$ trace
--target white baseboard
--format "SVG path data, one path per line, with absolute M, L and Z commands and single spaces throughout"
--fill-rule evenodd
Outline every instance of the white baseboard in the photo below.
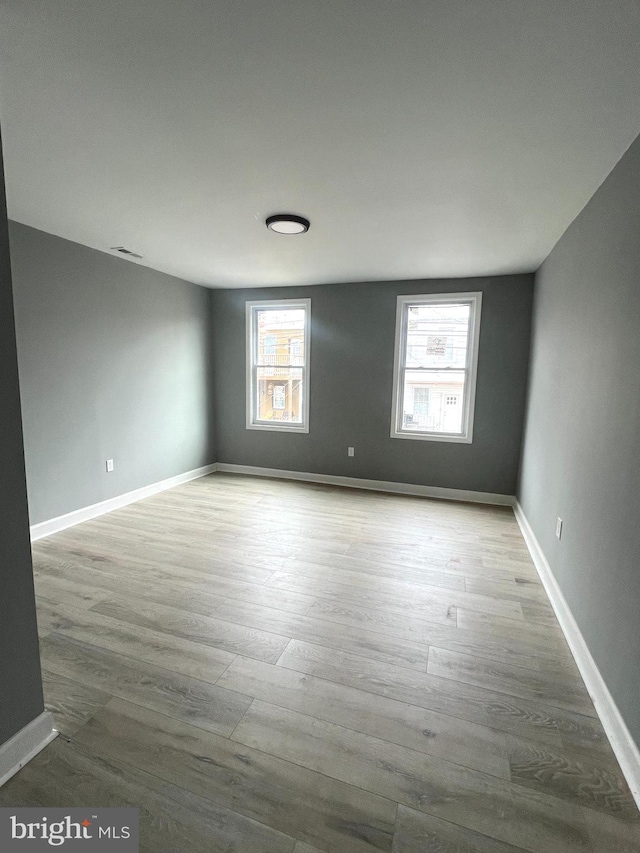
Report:
M 217 463 L 217 471 L 269 478 L 293 480 L 339 486 L 343 487 L 449 500 L 499 505 L 514 506 L 515 497 L 478 491 L 463 490 L 377 480 L 276 469 L 227 463 Z
M 475 491 L 461 490 L 356 478 L 291 471 L 225 463 L 214 463 L 77 510 L 31 526 L 31 540 L 35 541 L 104 514 L 151 496 L 157 493 L 217 471 L 281 479 L 287 479 L 336 485 L 353 488 L 460 501 L 512 506 L 515 499 L 511 496 Z
M 6 742 L 0 746 L 0 788 L 3 785 L 57 736 L 58 732 L 54 729 L 53 718 L 50 712 L 44 711 Z
M 516 500 L 514 512 L 535 566 L 549 598 L 561 627 L 621 768 L 636 802 L 640 809 L 640 750 L 632 737 L 620 712 L 592 656 L 576 621 L 552 572 L 549 564 L 520 504 Z
M 155 483 L 115 497 L 71 512 L 31 526 L 31 540 L 35 541 L 104 514 L 123 507 L 158 493 L 214 472 L 217 468 L 215 463 Z

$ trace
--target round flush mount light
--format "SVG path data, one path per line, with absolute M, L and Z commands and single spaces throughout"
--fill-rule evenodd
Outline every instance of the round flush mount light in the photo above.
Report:
M 271 230 L 281 234 L 299 234 L 307 232 L 310 226 L 310 221 L 300 216 L 289 214 L 277 214 L 271 216 L 266 219 L 266 225 Z

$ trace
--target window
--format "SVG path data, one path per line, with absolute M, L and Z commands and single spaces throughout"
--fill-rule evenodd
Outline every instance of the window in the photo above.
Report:
M 247 428 L 296 432 L 309 432 L 309 385 L 308 378 L 310 339 L 309 333 L 310 313 L 310 299 L 246 302 L 247 366 Z
M 422 386 L 417 386 L 413 388 L 413 415 L 419 417 L 424 417 L 428 416 L 430 393 L 430 388 Z
M 292 364 L 299 364 L 304 363 L 299 360 L 303 358 L 303 343 L 302 339 L 291 339 L 290 347 L 290 351 L 292 360 Z
M 285 410 L 286 393 L 285 392 L 286 386 L 282 385 L 277 385 L 273 387 L 273 408 L 277 410 Z
M 277 340 L 276 336 L 270 335 L 266 335 L 261 342 L 261 353 L 264 357 L 264 363 L 276 365 L 277 345 Z
M 398 296 L 396 330 L 392 420 L 391 437 L 402 438 L 471 443 L 472 438 L 482 293 L 470 293 Z

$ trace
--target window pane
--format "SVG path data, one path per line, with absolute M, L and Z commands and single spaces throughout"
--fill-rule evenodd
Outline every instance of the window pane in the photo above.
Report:
M 304 341 L 305 313 L 304 309 L 262 309 L 256 311 L 257 349 L 257 365 L 304 365 Z
M 462 432 L 463 396 L 465 371 L 423 372 L 407 370 L 404 376 L 404 386 L 401 429 L 411 431 L 449 433 L 458 434 Z
M 449 368 L 465 369 L 466 363 L 470 305 L 459 304 L 433 303 L 420 305 L 407 305 L 407 328 L 406 367 Z
M 257 367 L 257 398 L 256 403 L 257 419 L 261 421 L 285 422 L 296 424 L 302 424 L 303 400 L 303 368 L 274 367 Z

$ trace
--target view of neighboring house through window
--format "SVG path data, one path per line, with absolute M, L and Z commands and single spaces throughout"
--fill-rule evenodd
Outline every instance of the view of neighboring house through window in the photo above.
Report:
M 398 296 L 395 356 L 392 423 L 391 437 L 466 442 L 471 442 L 472 437 L 481 301 L 481 293 Z
M 308 432 L 308 380 L 310 299 L 247 302 L 247 428 Z

